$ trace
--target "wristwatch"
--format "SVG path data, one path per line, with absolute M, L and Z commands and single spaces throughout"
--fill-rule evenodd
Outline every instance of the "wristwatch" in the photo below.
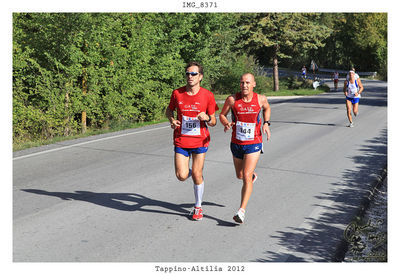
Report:
M 270 121 L 264 121 L 263 124 L 268 124 L 269 127 L 271 125 Z
M 211 120 L 211 116 L 209 115 L 208 114 L 209 118 L 210 119 L 206 120 L 206 122 L 210 122 Z

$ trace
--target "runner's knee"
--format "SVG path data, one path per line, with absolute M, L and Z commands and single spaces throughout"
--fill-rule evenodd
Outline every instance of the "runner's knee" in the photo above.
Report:
M 192 172 L 192 177 L 195 182 L 202 182 L 203 177 L 201 169 L 200 171 L 194 170 Z
M 236 177 L 241 180 L 243 179 L 243 172 L 241 171 L 237 172 L 236 173 Z
M 244 174 L 244 178 L 250 181 L 252 181 L 252 179 L 254 172 L 252 171 L 248 171 L 250 172 L 245 172 Z
M 176 174 L 177 179 L 181 181 L 185 181 L 188 177 L 189 173 L 190 172 L 184 173 L 180 171 L 177 171 Z

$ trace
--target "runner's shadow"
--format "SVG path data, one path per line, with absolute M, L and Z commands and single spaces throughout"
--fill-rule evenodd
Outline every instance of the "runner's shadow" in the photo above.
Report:
M 154 199 L 135 193 L 98 193 L 86 191 L 64 192 L 52 192 L 36 189 L 21 189 L 21 191 L 42 195 L 57 197 L 63 200 L 83 201 L 110 208 L 122 211 L 139 211 L 152 213 L 176 215 L 189 218 L 190 219 L 188 208 L 192 208 L 193 204 L 176 204 Z M 204 215 L 204 218 L 208 218 L 217 221 L 218 226 L 236 226 L 236 224 L 219 219 L 209 215 Z M 210 202 L 203 202 L 203 205 L 224 207 L 226 206 L 222 205 Z

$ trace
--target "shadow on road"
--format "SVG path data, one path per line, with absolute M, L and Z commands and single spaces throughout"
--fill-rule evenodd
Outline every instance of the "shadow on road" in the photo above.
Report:
M 330 123 L 316 123 L 310 122 L 294 121 L 283 121 L 275 120 L 271 120 L 271 122 L 275 123 L 279 123 L 296 124 L 311 125 L 320 126 L 339 126 L 336 124 Z M 338 125 L 341 127 L 343 127 L 342 125 Z
M 365 89 L 361 96 L 360 103 L 361 106 L 365 105 L 366 106 L 383 107 L 387 107 L 387 87 L 381 87 L 371 86 L 369 87 L 367 83 L 364 83 L 364 87 Z M 330 92 L 316 96 L 306 96 L 290 100 L 294 103 L 302 103 L 323 104 L 327 104 L 328 106 L 331 104 L 343 104 L 344 107 L 346 100 L 342 91 L 340 90 L 337 92 Z
M 333 190 L 315 197 L 322 203 L 313 206 L 318 207 L 322 210 L 320 215 L 313 218 L 307 218 L 305 228 L 297 228 L 289 227 L 284 231 L 279 231 L 274 235 L 268 238 L 278 239 L 278 244 L 282 249 L 275 251 L 269 251 L 263 252 L 267 257 L 255 259 L 254 262 L 300 262 L 309 261 L 316 262 L 320 261 L 325 262 L 341 261 L 335 256 L 341 253 L 339 250 L 343 235 L 343 225 L 348 225 L 360 209 L 361 204 L 370 194 L 377 180 L 377 175 L 381 175 L 382 169 L 387 165 L 387 128 L 381 131 L 380 136 L 364 142 L 359 151 L 359 155 L 350 158 L 353 160 L 354 166 L 343 172 L 342 177 L 338 182 L 333 183 Z
M 52 192 L 36 189 L 21 189 L 22 191 L 41 195 L 57 197 L 63 200 L 83 201 L 110 208 L 122 211 L 137 211 L 162 214 L 177 215 L 190 219 L 189 212 L 187 209 L 192 207 L 194 203 L 180 204 L 176 204 L 154 199 L 135 193 L 98 193 L 86 191 L 64 192 Z M 219 219 L 209 215 L 204 215 L 204 218 L 215 220 L 218 226 L 237 226 L 237 224 Z M 202 204 L 204 205 L 220 207 L 224 207 L 226 206 L 210 202 L 203 202 Z M 148 209 L 150 207 L 165 209 L 166 210 Z

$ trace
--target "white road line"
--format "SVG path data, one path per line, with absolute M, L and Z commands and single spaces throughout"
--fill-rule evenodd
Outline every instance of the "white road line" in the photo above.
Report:
M 83 145 L 106 140 L 127 136 L 137 134 L 153 131 L 162 129 L 166 128 L 170 128 L 169 124 L 168 126 L 165 126 L 151 129 L 134 132 L 107 137 L 93 140 L 79 143 L 71 145 L 61 147 L 48 150 L 34 153 L 26 155 L 13 158 L 13 160 L 17 160 L 35 156 L 47 153 L 53 152 L 70 148 Z
M 35 156 L 47 153 L 53 152 L 70 148 L 83 145 L 106 140 L 125 136 L 142 133 L 161 129 L 167 128 L 171 127 L 169 126 L 170 125 L 166 126 L 145 130 L 136 132 L 129 133 L 113 136 L 98 139 L 80 143 L 61 147 L 59 148 L 50 149 L 45 151 L 38 152 L 26 155 L 13 158 L 13 160 L 25 159 L 26 158 Z M 218 121 L 219 116 L 217 114 L 216 118 Z M 227 115 L 230 116 L 230 114 Z

